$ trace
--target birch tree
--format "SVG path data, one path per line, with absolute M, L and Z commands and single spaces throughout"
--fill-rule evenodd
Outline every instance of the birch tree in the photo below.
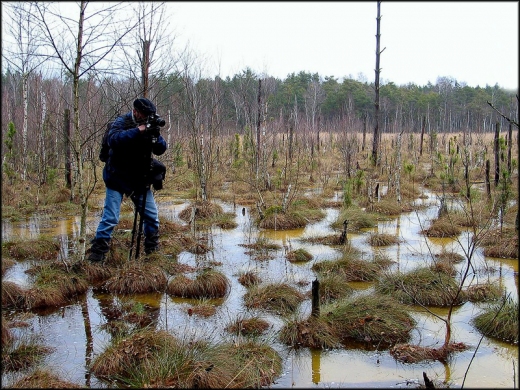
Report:
M 22 134 L 22 146 L 21 150 L 22 164 L 21 178 L 24 182 L 27 177 L 28 135 L 28 111 L 29 89 L 29 78 L 41 64 L 45 61 L 45 57 L 40 55 L 39 44 L 41 37 L 35 27 L 32 15 L 35 11 L 35 4 L 32 2 L 5 2 L 7 17 L 4 21 L 7 25 L 8 33 L 6 36 L 11 37 L 12 41 L 3 42 L 2 56 L 9 66 L 20 73 L 22 85 L 23 119 L 21 134 Z

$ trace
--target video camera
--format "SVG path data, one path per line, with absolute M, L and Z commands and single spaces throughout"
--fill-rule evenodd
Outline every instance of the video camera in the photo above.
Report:
M 164 127 L 166 123 L 164 119 L 154 113 L 151 113 L 147 118 L 146 125 L 145 123 L 146 129 L 146 131 L 150 133 L 152 136 L 157 137 L 160 135 L 160 127 Z

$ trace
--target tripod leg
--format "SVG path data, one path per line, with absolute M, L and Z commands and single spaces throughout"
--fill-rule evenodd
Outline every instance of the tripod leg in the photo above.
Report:
M 135 209 L 133 226 L 132 231 L 132 235 L 130 248 L 128 260 L 131 260 L 134 243 L 136 228 L 138 213 L 137 206 Z
M 141 240 L 143 233 L 144 215 L 146 204 L 146 199 L 148 190 L 148 186 L 145 190 L 141 200 L 142 201 L 141 205 L 141 209 L 139 213 L 140 215 L 139 229 L 137 239 L 136 249 L 136 253 L 135 258 L 137 259 L 139 256 Z

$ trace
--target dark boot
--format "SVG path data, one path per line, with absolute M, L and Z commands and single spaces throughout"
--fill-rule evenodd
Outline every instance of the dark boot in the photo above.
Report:
M 89 252 L 88 256 L 88 260 L 94 263 L 102 262 L 105 258 L 109 250 L 110 239 L 96 239 L 96 238 L 91 241 L 92 245 Z
M 145 254 L 149 255 L 150 254 L 158 250 L 159 248 L 159 235 L 160 234 L 156 233 L 154 234 L 145 236 L 144 244 Z

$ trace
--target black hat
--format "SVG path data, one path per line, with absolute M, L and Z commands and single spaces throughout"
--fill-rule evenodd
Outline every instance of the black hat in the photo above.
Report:
M 133 104 L 134 108 L 140 112 L 145 115 L 148 115 L 156 113 L 156 108 L 155 106 L 149 99 L 145 98 L 139 98 L 135 100 Z

